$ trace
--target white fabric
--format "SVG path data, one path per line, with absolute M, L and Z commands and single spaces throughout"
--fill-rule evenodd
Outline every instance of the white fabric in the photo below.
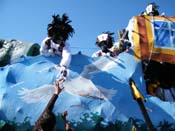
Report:
M 103 56 L 107 53 L 103 53 L 101 50 L 97 50 L 99 51 L 94 52 L 91 57 L 98 57 Z
M 95 52 L 90 56 L 92 57 L 96 58 L 94 57 L 106 56 L 110 56 L 110 53 L 109 52 L 105 53 L 100 50 L 99 50 Z M 108 49 L 110 50 L 112 49 Z M 113 51 L 111 51 L 111 52 L 112 52 Z
M 132 17 L 129 21 L 127 27 L 126 26 L 126 31 L 128 31 L 128 37 L 130 44 L 131 42 L 131 47 L 135 46 L 134 45 L 133 39 L 133 35 L 132 35 L 134 31 L 135 33 L 134 28 L 134 23 L 135 25 L 134 17 Z
M 60 63 L 61 67 L 62 66 L 68 67 L 70 65 L 71 59 L 71 54 L 70 47 L 69 43 L 66 42 L 62 52 L 62 59 Z
M 50 40 L 50 37 L 46 37 L 42 42 L 40 48 L 40 54 L 46 56 L 51 56 L 53 53 L 53 49 L 48 49 L 48 47 L 45 43 L 49 38 Z
M 147 6 L 146 9 L 146 13 L 148 14 L 153 12 L 153 5 L 151 4 Z
M 98 39 L 99 42 L 104 41 L 108 39 L 108 34 L 103 33 L 103 34 L 98 35 L 97 39 Z
M 62 57 L 60 64 L 60 66 L 63 66 L 68 67 L 70 65 L 71 59 L 71 53 L 69 43 L 66 42 L 64 47 L 63 48 L 62 52 L 61 53 L 58 49 L 59 45 L 54 43 L 51 39 L 51 46 L 50 44 L 51 48 L 49 49 L 48 50 L 48 46 L 45 44 L 48 39 L 50 39 L 50 37 L 47 37 L 42 41 L 40 49 L 40 54 L 46 56 L 54 56 L 55 54 L 57 55 L 61 55 Z

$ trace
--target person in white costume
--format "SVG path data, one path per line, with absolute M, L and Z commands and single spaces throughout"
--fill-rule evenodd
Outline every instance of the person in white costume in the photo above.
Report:
M 159 16 L 159 10 L 158 12 L 159 6 L 154 2 L 150 3 L 148 3 L 144 12 L 141 13 L 141 15 L 154 16 Z
M 40 49 L 40 54 L 46 56 L 51 56 L 58 55 L 62 56 L 62 58 L 59 64 L 61 68 L 60 69 L 61 75 L 62 77 L 66 77 L 67 75 L 67 68 L 69 67 L 71 60 L 71 52 L 69 44 L 67 41 L 70 35 L 71 36 L 72 36 L 74 32 L 74 30 L 70 24 L 70 22 L 71 22 L 66 14 L 63 14 L 61 18 L 59 15 L 54 15 L 52 16 L 53 18 L 52 22 L 49 25 L 48 23 L 47 34 L 48 36 L 42 41 Z
M 97 36 L 96 43 L 96 45 L 101 49 L 96 52 L 92 54 L 92 57 L 98 57 L 108 55 L 113 57 L 115 55 L 112 50 L 114 39 L 112 35 L 115 33 L 111 33 L 108 31 L 109 32 L 104 32 Z
M 112 35 L 115 33 L 105 32 L 103 32 L 103 33 L 97 36 L 96 44 L 99 48 L 100 47 L 101 50 L 99 50 L 91 55 L 93 56 L 91 57 L 98 57 L 108 55 L 106 56 L 117 57 L 120 53 L 125 52 L 127 52 L 131 45 L 131 44 L 128 39 L 124 38 L 128 35 L 126 34 L 123 35 L 125 36 L 123 39 L 123 36 L 117 41 L 114 43 L 114 39 Z
M 54 43 L 51 37 L 46 37 L 42 42 L 40 50 L 40 54 L 45 55 L 43 56 L 48 56 L 61 55 L 62 57 L 60 64 L 61 68 L 63 65 L 64 67 L 68 67 L 71 61 L 71 53 L 70 46 L 68 42 L 65 42 L 63 45 Z
M 124 50 L 128 48 L 129 47 L 133 48 L 134 45 L 132 44 L 134 43 L 133 40 L 133 34 L 132 36 L 134 29 L 134 17 L 132 17 L 129 21 L 127 27 L 119 32 L 121 33 L 120 36 L 121 34 L 120 38 L 122 41 L 120 45 L 120 48 L 123 48 L 120 50 Z M 159 6 L 154 2 L 150 3 L 148 3 L 146 7 L 145 11 L 144 11 L 138 16 L 159 16 L 159 10 L 158 12 Z M 162 15 L 165 13 L 160 14 Z

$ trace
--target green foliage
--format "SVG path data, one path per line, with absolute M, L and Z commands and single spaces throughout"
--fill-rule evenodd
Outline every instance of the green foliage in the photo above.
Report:
M 172 125 L 174 124 L 167 122 L 169 121 L 164 120 L 164 121 L 159 123 L 158 128 L 160 131 L 174 131 L 175 129 L 175 125 Z
M 0 121 L 0 129 L 5 125 L 5 121 L 1 120 Z
M 84 114 L 82 118 L 81 122 L 70 122 L 71 127 L 72 127 L 77 131 L 136 131 L 148 131 L 148 128 L 144 121 L 137 119 L 131 118 L 130 117 L 128 121 L 124 122 L 118 120 L 114 123 L 116 124 L 110 123 L 109 122 L 106 126 L 102 123 L 106 121 L 103 118 L 99 117 L 100 116 L 96 113 L 91 113 L 90 115 L 88 114 Z M 0 131 L 9 131 L 7 130 L 14 131 L 31 131 L 33 127 L 33 126 L 30 125 L 29 118 L 26 118 L 23 123 L 7 122 L 0 120 Z M 164 120 L 165 121 L 161 121 L 157 127 L 154 127 L 158 130 L 156 131 L 174 131 L 175 129 L 175 124 L 169 122 Z M 57 129 L 54 131 L 65 131 L 63 121 L 60 115 L 58 115 L 57 118 L 57 122 L 58 122 L 55 129 Z M 88 126 L 89 126 L 91 127 L 87 128 Z M 86 128 L 85 130 L 84 127 L 86 127 Z M 88 118 L 91 117 L 91 119 Z M 91 125 L 92 124 L 94 125 Z
M 28 117 L 25 118 L 23 123 L 16 123 L 15 121 L 11 122 L 12 121 L 6 121 L 6 122 L 2 120 L 0 120 L 0 131 L 31 131 L 33 127 L 31 125 Z

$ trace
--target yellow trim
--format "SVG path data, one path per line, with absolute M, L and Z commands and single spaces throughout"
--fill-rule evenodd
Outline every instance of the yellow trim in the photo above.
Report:
M 137 16 L 136 16 L 132 18 L 134 22 L 134 26 L 133 24 L 134 28 L 134 31 L 132 33 L 132 37 L 134 45 L 134 51 L 137 58 L 141 58 L 140 45 L 140 41 L 139 36 L 140 38 L 139 33 L 137 20 Z
M 175 50 L 168 49 L 158 48 L 153 48 L 152 51 L 156 53 L 167 54 L 171 55 L 175 55 Z
M 148 43 L 149 51 L 152 51 L 154 47 L 154 41 L 153 30 L 153 26 L 151 22 L 153 17 L 151 16 L 145 16 L 145 20 L 146 26 L 147 35 Z
M 131 131 L 137 131 L 137 129 L 135 125 L 132 125 L 132 127 Z
M 142 99 L 140 100 L 145 101 L 145 98 L 144 97 L 137 88 L 134 82 L 135 81 L 131 81 L 131 87 L 133 96 L 135 100 Z
M 175 21 L 175 17 L 168 17 L 158 16 L 154 16 L 154 19 L 158 20 L 169 21 Z

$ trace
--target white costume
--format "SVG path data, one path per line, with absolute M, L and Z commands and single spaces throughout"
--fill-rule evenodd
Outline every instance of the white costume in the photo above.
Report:
M 108 38 L 108 34 L 103 33 L 97 36 L 97 40 L 99 43 L 103 41 L 106 41 Z M 95 57 L 104 56 L 108 54 L 101 51 L 103 50 L 99 50 L 91 55 L 93 56 L 91 57 Z
M 50 37 L 46 37 L 42 42 L 40 50 L 40 54 L 44 55 L 45 56 L 52 56 L 56 54 L 59 55 L 63 56 L 62 57 L 60 64 L 61 68 L 62 66 L 67 68 L 70 64 L 71 60 L 71 53 L 69 43 L 66 42 L 65 45 L 61 51 L 59 50 L 58 49 L 60 45 L 59 44 L 55 44 L 51 39 Z M 47 41 L 50 40 L 50 47 L 46 44 L 46 40 Z
M 107 40 L 109 35 L 105 33 L 103 33 L 97 36 L 98 43 L 99 42 L 106 41 Z
M 109 53 L 105 53 L 100 50 L 99 50 L 95 52 L 94 52 L 91 57 L 95 57 L 106 56 L 110 56 L 110 54 Z
M 106 53 L 101 50 L 99 50 L 93 53 L 91 57 L 95 57 L 106 56 L 111 56 L 111 53 L 113 53 L 113 57 L 117 56 L 118 54 L 118 43 L 114 45 L 110 48 L 107 49 L 111 52 L 108 52 Z M 97 42 L 99 43 L 103 41 L 107 41 L 109 37 L 109 34 L 105 33 L 103 33 L 97 36 Z

